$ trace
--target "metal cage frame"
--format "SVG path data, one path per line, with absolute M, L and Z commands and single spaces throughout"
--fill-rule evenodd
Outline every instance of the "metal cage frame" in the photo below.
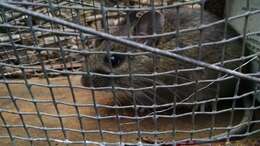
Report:
M 240 69 L 236 70 L 232 70 L 224 67 L 219 64 L 212 64 L 182 55 L 178 54 L 178 51 L 186 50 L 197 46 L 190 46 L 173 50 L 163 50 L 159 48 L 134 41 L 134 39 L 151 38 L 157 38 L 175 35 L 179 33 L 188 33 L 194 30 L 201 30 L 219 24 L 223 23 L 227 25 L 229 21 L 235 20 L 241 18 L 245 18 L 245 25 L 247 25 L 249 16 L 260 14 L 260 9 L 254 10 L 249 9 L 250 0 L 246 0 L 247 6 L 247 12 L 231 17 L 226 17 L 210 24 L 202 24 L 197 28 L 193 28 L 171 32 L 141 36 L 126 36 L 116 36 L 110 33 L 107 29 L 107 12 L 126 12 L 124 13 L 143 11 L 153 11 L 178 8 L 187 5 L 193 5 L 197 4 L 203 8 L 205 0 L 196 0 L 170 4 L 166 5 L 155 5 L 154 0 L 151 0 L 150 6 L 138 7 L 131 6 L 124 7 L 118 4 L 117 7 L 107 6 L 103 0 L 99 5 L 88 5 L 81 1 L 71 1 L 72 5 L 63 5 L 50 0 L 46 1 L 14 1 L 4 0 L 0 2 L 2 22 L 0 28 L 6 29 L 6 40 L 2 40 L 0 47 L 7 47 L 12 48 L 4 53 L 6 54 L 13 51 L 15 60 L 19 63 L 11 63 L 5 62 L 12 60 L 8 58 L 0 60 L 1 77 L 0 82 L 8 91 L 8 95 L 4 96 L 0 96 L 0 100 L 9 100 L 14 104 L 15 110 L 13 111 L 0 106 L 0 126 L 7 131 L 7 135 L 0 135 L 0 140 L 9 139 L 12 145 L 16 145 L 16 139 L 24 141 L 29 141 L 31 146 L 36 141 L 42 141 L 46 142 L 50 145 L 55 142 L 67 145 L 73 144 L 96 145 L 152 145 L 143 141 L 140 135 L 145 134 L 157 135 L 174 132 L 172 130 L 160 131 L 142 131 L 142 130 L 126 132 L 122 131 L 111 131 L 102 129 L 99 122 L 97 130 L 85 130 L 82 122 L 82 118 L 87 118 L 99 120 L 116 118 L 119 130 L 120 128 L 120 119 L 133 119 L 138 121 L 147 118 L 153 118 L 156 124 L 157 118 L 176 118 L 181 115 L 172 114 L 170 115 L 161 115 L 156 110 L 145 116 L 128 116 L 120 115 L 116 110 L 127 108 L 134 108 L 136 113 L 139 108 L 155 108 L 161 106 L 156 104 L 151 106 L 139 105 L 116 106 L 97 104 L 94 96 L 93 91 L 105 89 L 110 90 L 122 89 L 119 87 L 86 87 L 73 85 L 70 75 L 103 75 L 95 72 L 72 71 L 68 69 L 68 65 L 66 61 L 66 52 L 82 55 L 113 53 L 131 55 L 138 55 L 138 53 L 124 52 L 115 52 L 111 51 L 105 52 L 99 52 L 84 50 L 66 49 L 59 43 L 57 48 L 50 48 L 38 45 L 38 40 L 36 32 L 47 32 L 53 35 L 57 38 L 57 42 L 62 42 L 61 36 L 70 36 L 79 38 L 80 44 L 89 39 L 100 38 L 111 41 L 130 47 L 134 50 L 142 50 L 141 54 L 150 53 L 165 57 L 174 59 L 195 65 L 197 69 L 210 69 L 225 75 L 217 79 L 221 80 L 226 77 L 236 78 L 238 80 L 245 80 L 258 85 L 260 82 L 259 73 L 243 73 Z M 234 101 L 231 108 L 222 111 L 202 112 L 193 111 L 187 114 L 194 115 L 201 113 L 211 115 L 226 111 L 243 111 L 244 113 L 239 124 L 224 128 L 225 132 L 221 134 L 199 139 L 193 138 L 189 138 L 181 140 L 173 140 L 169 142 L 161 142 L 157 139 L 154 140 L 154 145 L 177 145 L 185 143 L 192 144 L 199 144 L 220 141 L 229 141 L 234 139 L 246 137 L 260 132 L 260 129 L 249 131 L 252 126 L 260 123 L 258 119 L 254 119 L 254 112 L 260 109 L 257 103 L 257 98 L 256 94 L 260 91 L 255 85 L 252 90 L 244 94 L 230 97 Z M 38 86 L 49 89 L 51 98 L 50 102 L 55 106 L 56 114 L 45 113 L 38 109 L 37 105 L 48 101 L 36 99 L 32 90 L 32 86 Z M 101 20 L 104 26 L 104 31 L 99 31 L 94 28 L 82 25 L 79 21 L 79 11 L 98 11 L 102 16 Z M 103 133 L 121 136 L 129 134 L 138 134 L 138 141 L 135 143 L 123 141 L 121 137 L 119 142 L 109 142 L 105 141 L 86 140 L 87 133 L 97 133 L 102 137 Z M 63 66 L 61 70 L 57 70 L 46 67 L 44 60 L 40 58 L 43 51 L 59 51 L 61 61 Z M 36 51 L 40 67 L 30 66 L 20 64 L 22 57 L 18 55 L 19 49 L 26 49 Z M 16 43 L 13 34 L 9 31 L 12 30 L 26 29 L 31 35 L 33 44 L 31 45 Z M 217 42 L 201 43 L 200 46 L 225 44 L 237 39 L 243 39 L 243 47 L 246 47 L 246 43 L 247 37 L 259 34 L 259 32 L 248 32 L 245 28 L 243 33 L 233 38 L 221 40 Z M 77 102 L 74 88 L 77 88 L 91 91 L 93 98 L 93 104 L 81 104 Z M 72 102 L 68 103 L 56 99 L 52 90 L 61 87 L 68 87 L 72 97 Z M 27 69 L 37 70 L 42 72 L 48 84 L 34 83 L 29 82 L 26 73 Z M 13 84 L 23 84 L 30 93 L 32 99 L 27 99 L 13 94 L 10 86 Z M 66 77 L 69 85 L 56 85 L 51 83 L 48 78 L 50 71 Z M 9 79 L 4 71 L 4 67 L 16 68 L 20 71 L 23 81 L 18 81 Z M 71 129 L 63 125 L 63 119 L 70 116 L 76 117 L 79 122 L 79 129 Z M 76 15 L 70 20 L 65 20 L 56 15 L 56 10 L 63 9 L 75 11 Z M 43 121 L 45 116 L 57 117 L 61 127 L 56 128 L 46 127 Z M 20 111 L 17 101 L 30 102 L 37 111 L 33 113 Z M 76 112 L 72 115 L 60 115 L 59 112 L 58 104 L 73 106 Z M 37 115 L 42 126 L 36 126 L 26 123 L 23 116 L 32 114 Z M 15 125 L 9 124 L 6 120 L 4 113 L 11 113 L 17 115 L 21 121 L 21 124 Z M 53 25 L 52 28 L 47 28 L 35 27 L 32 17 L 43 20 Z M 101 116 L 98 112 L 100 107 L 114 109 L 116 114 L 112 116 Z M 254 61 L 258 58 L 259 52 L 253 54 L 241 56 L 240 60 L 247 60 L 244 65 L 248 64 Z M 78 133 L 82 135 L 83 140 L 74 141 L 68 138 L 66 134 L 67 130 Z M 80 111 L 79 107 L 89 107 L 94 108 L 96 115 L 82 115 Z M 45 137 L 32 137 L 28 128 L 32 128 L 44 131 Z M 63 134 L 63 138 L 57 139 L 48 136 L 48 132 L 52 130 L 60 130 Z M 20 136 L 12 135 L 12 129 L 23 127 L 26 135 Z M 11 22 L 24 15 L 26 21 L 24 27 Z M 48 8 L 48 14 L 41 13 L 33 10 L 34 7 Z M 75 31 L 66 32 L 68 31 L 55 30 L 56 25 L 63 26 Z M 239 99 L 243 99 L 244 107 L 235 107 L 235 102 Z M 127 76 L 129 75 L 116 75 L 110 74 L 105 76 L 110 77 Z M 170 110 L 175 103 L 167 103 L 164 107 L 170 106 Z M 159 76 L 161 73 L 154 72 L 149 76 Z M 19 13 L 11 17 L 7 16 L 7 13 Z M 218 127 L 208 127 L 206 130 L 218 129 Z M 135 88 L 128 88 L 127 90 L 134 92 Z M 251 94 L 253 98 L 243 98 Z M 215 99 L 210 99 L 202 102 L 209 102 Z M 193 129 L 192 132 L 200 132 Z

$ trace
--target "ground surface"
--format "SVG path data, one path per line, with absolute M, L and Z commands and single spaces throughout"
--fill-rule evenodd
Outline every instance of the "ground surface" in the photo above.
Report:
M 28 80 L 30 84 L 40 84 L 44 86 L 39 86 L 31 85 L 31 94 L 24 84 L 10 84 L 10 91 L 14 97 L 19 97 L 23 100 L 18 99 L 16 102 L 20 112 L 23 112 L 22 117 L 27 125 L 32 125 L 27 128 L 31 137 L 46 137 L 44 131 L 38 128 L 42 126 L 36 111 L 34 104 L 30 101 L 33 97 L 41 102 L 36 103 L 38 110 L 43 113 L 42 118 L 46 128 L 54 128 L 47 132 L 49 138 L 64 140 L 64 134 L 56 127 L 61 127 L 54 105 L 52 101 L 50 89 L 46 87 L 46 80 L 43 78 L 33 78 Z M 96 112 L 93 107 L 86 107 L 87 104 L 93 103 L 92 95 L 91 92 L 85 89 L 75 88 L 74 91 L 76 102 L 82 105 L 78 108 L 80 115 L 87 115 L 81 119 L 83 127 L 86 131 L 97 130 L 97 133 L 86 133 L 87 140 L 96 141 L 101 141 L 102 138 L 98 132 L 99 128 L 105 131 L 112 131 L 116 132 L 120 129 L 125 132 L 135 131 L 139 129 L 143 131 L 154 131 L 156 126 L 152 119 L 141 120 L 139 128 L 138 127 L 134 120 L 120 119 L 120 121 L 115 118 L 97 120 L 88 116 L 95 116 Z M 73 129 L 66 131 L 66 138 L 73 141 L 78 141 L 82 140 L 82 136 L 79 131 L 74 131 L 81 128 L 76 113 L 76 109 L 73 105 L 71 90 L 61 86 L 58 88 L 52 88 L 54 97 L 58 102 L 57 106 L 61 115 L 63 115 L 62 121 L 65 128 Z M 15 125 L 22 125 L 22 121 L 10 98 L 6 99 L 0 98 L 0 110 L 4 109 L 2 115 L 7 125 L 11 125 L 10 131 L 12 135 L 23 137 L 27 137 L 24 129 L 20 126 L 16 127 Z M 161 131 L 172 130 L 174 126 L 174 122 L 177 130 L 190 130 L 192 127 L 190 115 L 173 121 L 172 119 L 165 118 L 161 118 L 157 120 L 158 130 Z M 104 132 L 103 135 L 103 140 L 109 142 L 116 142 L 122 139 L 122 141 L 135 142 L 138 137 L 136 134 L 123 135 L 122 137 Z M 95 99 L 97 104 L 112 105 L 111 94 L 99 91 L 101 92 L 95 92 Z M 199 115 L 195 119 L 196 127 L 193 128 L 199 129 L 210 127 L 211 123 L 211 116 Z M 215 126 L 225 127 L 229 121 L 230 113 L 225 113 L 216 115 L 216 122 Z M 170 134 L 159 135 L 158 138 L 161 141 L 169 141 L 173 139 L 181 139 L 189 137 L 189 134 L 181 133 L 177 133 L 175 137 Z M 253 136 L 253 138 L 235 142 L 234 145 L 257 146 L 260 142 L 257 140 L 259 136 Z M 60 85 L 69 85 L 67 79 L 64 77 L 50 78 L 51 84 Z M 97 112 L 102 116 L 110 116 L 115 114 L 115 110 L 111 109 L 99 108 Z M 0 83 L 0 97 L 4 97 L 9 95 L 7 88 L 4 84 Z M 71 76 L 72 86 L 80 86 L 80 76 Z M 7 136 L 6 128 L 2 127 L 3 122 L 0 118 L 0 136 Z M 200 132 L 193 135 L 193 137 L 205 137 L 209 136 L 209 132 Z M 121 115 L 132 116 L 134 112 L 122 110 L 117 112 Z M 9 139 L 0 139 L 0 145 L 7 146 L 11 145 Z M 152 142 L 154 137 L 150 135 L 143 134 L 141 137 L 149 142 Z M 16 144 L 20 146 L 30 145 L 29 143 L 22 140 L 16 140 Z M 241 113 L 235 113 L 235 118 L 234 123 L 237 123 L 241 117 Z M 47 142 L 34 142 L 35 145 L 40 146 L 45 146 Z M 53 142 L 52 144 L 57 146 L 64 145 L 63 143 Z M 23 80 L 8 80 L 10 81 L 23 82 Z M 213 133 L 219 133 L 222 131 L 215 131 Z M 217 145 L 225 145 L 222 143 L 216 144 Z

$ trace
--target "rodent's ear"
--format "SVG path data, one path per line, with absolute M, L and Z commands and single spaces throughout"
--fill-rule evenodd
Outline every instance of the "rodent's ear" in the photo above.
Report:
M 154 33 L 158 34 L 163 32 L 164 25 L 165 23 L 165 19 L 163 14 L 159 12 L 155 11 L 153 15 L 153 12 L 147 12 L 143 14 L 142 15 L 139 19 L 134 27 L 134 35 L 151 35 Z M 138 42 L 147 44 L 148 45 L 156 45 L 158 41 L 159 40 L 151 39 L 139 39 Z M 154 27 L 153 24 L 153 19 L 154 21 Z
M 90 49 L 98 47 L 104 40 L 105 39 L 99 38 L 97 39 L 89 40 L 85 42 L 85 45 L 89 47 L 87 48 L 91 48 Z
M 137 17 L 138 12 L 134 11 L 133 12 L 129 12 L 128 15 L 128 16 L 130 20 L 131 25 L 133 25 L 138 19 L 138 15 Z
M 163 27 L 165 22 L 164 15 L 162 13 L 155 11 L 153 15 L 153 12 L 150 11 L 143 14 L 140 17 L 134 28 L 134 34 L 137 35 L 153 35 L 151 34 L 156 33 L 158 34 L 163 32 Z M 156 26 L 153 26 L 153 19 L 154 21 L 154 25 Z
M 97 39 L 95 39 L 94 43 L 95 47 L 99 46 L 105 39 L 101 38 Z

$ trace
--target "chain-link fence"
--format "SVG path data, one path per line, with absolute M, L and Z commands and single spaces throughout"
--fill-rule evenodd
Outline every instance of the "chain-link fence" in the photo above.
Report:
M 103 1 L 85 0 L 35 0 L 29 1 L 21 0 L 2 0 L 0 4 L 1 9 L 0 42 L 0 145 L 7 145 L 171 145 L 212 143 L 219 141 L 229 141 L 259 135 L 260 127 L 259 116 L 259 92 L 258 85 L 260 81 L 258 74 L 259 58 L 259 33 L 260 3 L 256 0 L 223 0 L 219 1 L 213 0 L 125 0 L 121 1 L 111 0 Z

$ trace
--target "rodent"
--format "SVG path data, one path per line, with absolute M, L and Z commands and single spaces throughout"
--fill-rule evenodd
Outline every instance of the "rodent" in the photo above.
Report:
M 133 77 L 131 82 L 128 77 L 118 77 L 113 79 L 113 84 L 118 87 L 129 88 L 131 87 L 138 88 L 150 87 L 150 89 L 134 91 L 136 101 L 133 100 L 132 93 L 129 91 L 116 90 L 115 94 L 118 104 L 132 104 L 135 102 L 141 105 L 153 105 L 155 99 L 157 104 L 162 104 L 182 101 L 187 97 L 191 96 L 186 102 L 198 101 L 215 98 L 217 96 L 221 97 L 225 96 L 234 96 L 235 79 L 229 79 L 219 82 L 219 91 L 217 88 L 217 82 L 210 84 L 210 80 L 214 81 L 218 77 L 219 73 L 208 69 L 204 69 L 195 71 L 187 71 L 191 68 L 195 68 L 195 65 L 169 58 L 164 57 L 154 54 L 156 59 L 157 65 L 153 66 L 153 54 L 148 54 L 128 57 L 125 55 L 115 54 L 111 54 L 110 57 L 106 54 L 91 54 L 86 56 L 83 66 L 83 70 L 107 75 L 111 73 L 109 62 L 110 62 L 114 75 L 129 74 L 129 59 L 131 63 L 131 74 L 152 74 L 155 68 L 157 73 L 172 71 L 178 71 L 175 73 L 171 73 L 154 77 Z M 112 34 L 123 36 L 127 36 L 129 30 L 132 35 L 152 35 L 152 21 L 151 17 L 154 13 L 155 19 L 155 33 L 158 34 L 165 32 L 171 32 L 176 30 L 179 22 L 179 30 L 199 27 L 201 22 L 201 11 L 199 7 L 181 6 L 177 15 L 177 9 L 167 10 L 160 12 L 146 12 L 139 16 L 136 14 L 129 14 L 132 28 L 125 24 L 117 28 Z M 224 36 L 225 25 L 222 23 L 202 29 L 201 34 L 199 30 L 183 33 L 179 33 L 178 37 L 174 36 L 149 39 L 136 39 L 135 41 L 162 49 L 173 50 L 177 48 L 183 48 L 191 45 L 198 44 L 201 38 L 201 43 L 215 42 L 223 40 Z M 239 58 L 242 54 L 242 47 L 241 40 L 235 40 L 226 44 L 225 50 L 223 44 L 214 45 L 197 47 L 176 53 L 210 63 L 220 63 L 223 58 L 223 61 Z M 141 52 L 137 49 L 132 49 L 125 45 L 120 44 L 107 40 L 103 40 L 94 51 L 105 51 L 108 49 L 115 52 L 126 52 L 130 50 L 133 52 Z M 96 76 L 92 76 L 92 82 L 95 87 L 102 87 L 111 86 L 111 78 Z M 218 21 L 218 17 L 203 9 L 203 24 L 207 24 Z M 235 69 L 241 65 L 241 60 L 236 62 L 226 63 L 223 66 L 230 69 Z M 153 86 L 154 80 L 157 85 L 177 85 L 174 87 L 168 88 L 159 87 L 154 93 Z M 90 78 L 86 75 L 82 75 L 82 84 L 85 86 L 90 86 Z M 228 27 L 226 38 L 231 38 L 237 34 Z M 183 70 L 187 69 L 185 73 L 176 70 Z M 178 38 L 178 46 L 176 43 L 176 38 Z M 224 51 L 225 56 L 221 58 Z M 220 77 L 225 75 L 221 73 Z

